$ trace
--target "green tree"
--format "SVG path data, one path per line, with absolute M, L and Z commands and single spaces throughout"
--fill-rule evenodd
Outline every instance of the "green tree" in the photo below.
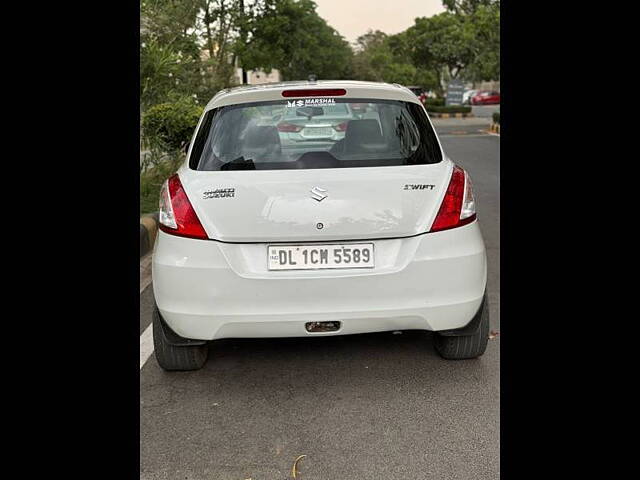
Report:
M 411 50 L 409 44 L 410 40 L 404 32 L 399 34 L 388 36 L 384 32 L 371 30 L 356 39 L 356 52 L 353 58 L 353 72 L 354 78 L 371 81 L 381 81 L 406 85 L 419 85 L 427 89 L 435 88 L 437 81 L 436 76 L 424 69 L 418 68 L 411 62 Z
M 151 38 L 141 44 L 140 65 L 140 88 L 141 106 L 145 108 L 164 99 L 175 87 L 175 80 L 179 71 L 178 56 L 170 47 L 166 47 L 160 44 L 156 39 Z
M 500 0 L 443 0 L 443 4 L 447 10 L 458 17 L 468 31 L 473 37 L 472 45 L 474 53 L 472 60 L 467 64 L 463 75 L 466 79 L 474 81 L 491 80 L 499 79 L 500 73 Z
M 201 0 L 141 0 L 141 13 L 140 84 L 141 102 L 143 109 L 155 103 L 165 100 L 170 93 L 175 91 L 193 94 L 197 92 L 202 81 L 201 74 L 200 49 L 194 27 Z
M 368 32 L 358 37 L 355 42 L 356 52 L 353 58 L 353 76 L 359 80 L 370 81 L 384 81 L 383 71 L 392 61 L 392 54 L 387 44 L 387 35 L 383 32 L 378 30 L 374 31 L 370 30 Z
M 251 1 L 246 8 L 244 0 L 142 0 L 141 5 L 141 101 L 143 109 L 163 101 L 172 93 L 196 96 L 197 100 L 206 101 L 217 91 L 233 84 L 235 46 L 241 36 L 244 14 L 254 9 L 257 0 Z
M 483 6 L 488 6 L 497 5 L 499 10 L 499 0 L 442 0 L 443 6 L 449 11 L 456 14 L 466 15 L 470 15 L 476 12 L 477 9 Z
M 306 79 L 311 73 L 322 79 L 340 79 L 349 77 L 352 52 L 347 42 L 316 13 L 316 4 L 310 0 L 265 0 L 263 5 L 256 9 L 256 15 L 247 20 L 247 42 L 236 50 L 246 69 L 262 69 L 269 71 L 274 68 L 278 69 L 285 80 Z
M 475 11 L 468 19 L 473 26 L 475 55 L 472 62 L 469 65 L 465 74 L 468 79 L 473 81 L 496 80 L 500 78 L 500 16 L 499 3 L 487 6 L 480 6 Z
M 245 6 L 243 0 L 201 0 L 202 7 L 198 16 L 197 28 L 203 44 L 206 58 L 203 62 L 205 67 L 205 75 L 209 78 L 207 96 L 212 96 L 216 91 L 232 85 L 235 66 L 235 50 L 239 35 L 240 26 L 245 10 Z
M 409 34 L 412 39 L 413 47 L 412 55 L 415 65 L 428 69 L 433 69 L 438 75 L 445 74 L 447 78 L 453 79 L 458 78 L 463 70 L 472 62 L 475 55 L 474 43 L 474 33 L 469 22 L 464 17 L 447 12 L 427 18 L 417 18 L 414 25 L 409 30 Z

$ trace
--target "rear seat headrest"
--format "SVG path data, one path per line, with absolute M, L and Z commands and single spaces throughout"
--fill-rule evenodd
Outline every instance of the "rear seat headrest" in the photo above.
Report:
M 347 151 L 357 150 L 366 145 L 373 145 L 382 143 L 384 142 L 378 121 L 374 119 L 362 119 L 360 120 L 351 120 L 348 124 L 345 134 L 345 147 Z

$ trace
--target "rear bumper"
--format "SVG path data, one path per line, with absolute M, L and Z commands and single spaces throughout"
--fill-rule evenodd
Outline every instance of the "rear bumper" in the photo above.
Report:
M 410 329 L 433 330 L 449 330 L 463 327 L 469 323 L 481 305 L 486 284 L 486 254 L 478 224 L 474 222 L 464 227 L 410 238 L 375 241 L 376 268 L 372 270 L 291 271 L 269 272 L 266 267 L 267 259 L 267 244 L 232 244 L 181 238 L 159 232 L 153 258 L 153 288 L 158 307 L 168 326 L 182 337 L 206 340 L 225 338 L 287 337 L 349 334 Z M 308 333 L 304 324 L 312 321 L 341 321 L 341 328 L 334 332 Z

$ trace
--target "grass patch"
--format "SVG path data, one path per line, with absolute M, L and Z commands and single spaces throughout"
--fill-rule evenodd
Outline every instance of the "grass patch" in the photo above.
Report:
M 159 193 L 162 183 L 157 181 L 145 172 L 140 178 L 140 216 L 154 212 L 158 210 Z

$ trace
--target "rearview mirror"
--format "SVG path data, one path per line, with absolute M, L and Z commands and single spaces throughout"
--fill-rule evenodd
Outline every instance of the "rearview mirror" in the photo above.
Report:
M 362 114 L 366 113 L 367 109 L 367 104 L 361 103 L 350 103 L 350 106 L 353 112 L 357 114 Z
M 301 107 L 303 108 L 298 108 L 296 111 L 296 115 L 299 116 L 304 116 L 310 119 L 311 117 L 324 115 L 324 111 L 322 107 Z

